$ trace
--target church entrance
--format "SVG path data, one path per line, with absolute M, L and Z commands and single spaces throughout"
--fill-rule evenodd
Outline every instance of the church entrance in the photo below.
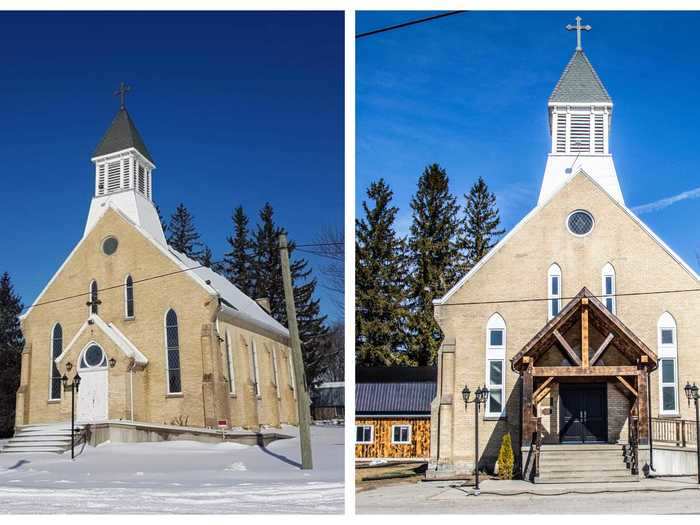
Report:
M 559 387 L 560 411 L 560 433 L 559 437 L 561 443 L 607 443 L 607 383 L 575 384 L 560 383 Z
M 104 421 L 108 419 L 108 371 L 106 354 L 99 345 L 92 343 L 83 351 L 79 360 L 79 372 L 81 379 L 77 401 L 76 420 L 81 423 Z

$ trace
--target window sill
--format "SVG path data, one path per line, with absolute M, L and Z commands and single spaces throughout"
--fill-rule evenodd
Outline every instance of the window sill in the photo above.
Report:
M 60 404 L 61 400 L 62 399 L 50 399 L 46 402 L 48 402 L 48 404 Z
M 170 393 L 165 395 L 166 398 L 183 398 L 185 394 L 181 393 Z
M 124 317 L 124 321 L 127 322 L 131 321 L 135 321 L 135 317 L 133 316 L 129 317 Z
M 393 442 L 390 444 L 398 446 L 407 446 L 412 444 L 409 442 Z
M 484 415 L 483 420 L 486 421 L 496 421 L 503 420 L 507 419 L 505 415 Z
M 237 399 L 236 398 L 238 397 L 236 393 L 229 393 L 229 398 Z
M 657 418 L 664 419 L 680 419 L 681 417 L 682 416 L 678 413 L 660 413 Z
M 371 445 L 374 443 L 372 442 L 356 442 L 356 445 Z

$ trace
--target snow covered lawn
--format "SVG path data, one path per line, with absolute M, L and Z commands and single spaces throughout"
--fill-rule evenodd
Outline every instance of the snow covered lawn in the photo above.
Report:
M 344 491 L 343 476 L 343 426 L 313 426 L 312 433 L 314 471 L 302 471 L 297 467 L 300 456 L 298 438 L 275 441 L 266 448 L 229 443 L 209 444 L 187 441 L 128 444 L 104 444 L 98 447 L 88 447 L 71 463 L 69 451 L 61 455 L 47 454 L 0 454 L 0 513 L 339 513 L 343 512 Z M 282 433 L 297 436 L 297 430 L 292 427 L 283 427 Z

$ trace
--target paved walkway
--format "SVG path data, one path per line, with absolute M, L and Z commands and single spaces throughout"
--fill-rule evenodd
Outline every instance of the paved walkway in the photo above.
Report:
M 357 512 L 361 514 L 404 513 L 463 513 L 506 514 L 521 513 L 544 514 L 585 514 L 642 513 L 659 514 L 680 513 L 700 514 L 700 488 L 695 477 L 645 479 L 638 482 L 587 484 L 536 484 L 520 481 L 485 480 L 481 484 L 481 494 L 475 498 L 472 483 L 465 486 L 460 482 L 425 482 L 414 484 L 407 483 L 382 486 L 375 489 L 359 492 L 356 497 Z

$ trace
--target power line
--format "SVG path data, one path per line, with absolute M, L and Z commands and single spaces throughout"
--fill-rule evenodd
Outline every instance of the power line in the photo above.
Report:
M 409 21 L 402 23 L 357 34 L 355 38 L 357 39 L 406 27 L 435 20 L 455 15 L 464 13 L 467 11 L 452 11 L 437 15 Z
M 155 275 L 140 279 L 134 280 L 132 284 L 137 284 L 198 269 L 208 267 L 201 264 L 196 266 Z M 40 302 L 34 303 L 27 307 L 25 311 L 37 307 L 87 296 L 88 298 L 91 294 L 90 291 Z M 342 245 L 345 243 L 335 242 L 330 243 L 308 243 L 297 246 L 310 246 L 308 247 L 320 246 Z M 98 292 L 108 291 L 125 287 L 127 283 L 120 283 L 118 284 L 102 288 L 98 288 Z M 315 255 L 331 257 L 320 253 L 301 249 L 299 251 Z M 220 261 L 212 261 L 210 265 L 217 265 L 226 262 L 222 260 Z
M 581 296 L 573 296 L 569 297 L 528 298 L 520 299 L 508 299 L 484 301 L 463 302 L 455 303 L 447 303 L 441 304 L 438 306 L 468 306 L 483 305 L 502 304 L 517 303 L 540 302 L 550 301 L 554 300 L 569 301 L 579 298 Z M 700 288 L 688 288 L 686 289 L 662 290 L 639 292 L 635 292 L 608 294 L 602 294 L 592 296 L 600 299 L 610 297 L 623 297 L 640 296 L 657 295 L 679 293 L 700 292 Z

